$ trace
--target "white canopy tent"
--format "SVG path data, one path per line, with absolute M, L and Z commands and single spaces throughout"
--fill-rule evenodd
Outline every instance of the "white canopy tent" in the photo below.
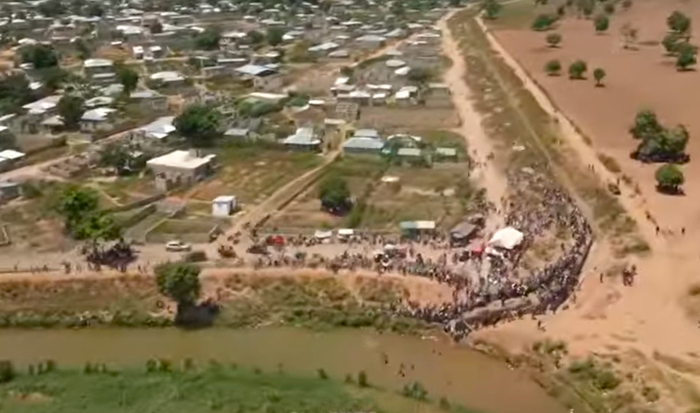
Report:
M 497 231 L 491 238 L 488 243 L 489 246 L 502 249 L 511 250 L 516 247 L 522 242 L 524 238 L 524 234 L 512 227 L 507 227 Z

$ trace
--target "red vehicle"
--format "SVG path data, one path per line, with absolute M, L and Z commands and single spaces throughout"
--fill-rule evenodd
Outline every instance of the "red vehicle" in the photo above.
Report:
M 271 235 L 266 238 L 266 244 L 272 246 L 281 247 L 285 245 L 285 238 L 279 235 Z

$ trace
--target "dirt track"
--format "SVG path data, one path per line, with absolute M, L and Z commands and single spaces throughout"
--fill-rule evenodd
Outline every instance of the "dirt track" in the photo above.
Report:
M 504 174 L 493 161 L 487 159 L 489 155 L 494 152 L 494 147 L 482 127 L 482 118 L 475 110 L 470 100 L 472 93 L 463 79 L 466 70 L 466 66 L 458 45 L 447 26 L 447 20 L 454 15 L 453 11 L 443 18 L 437 24 L 442 33 L 443 45 L 443 52 L 453 63 L 444 76 L 444 81 L 449 87 L 452 94 L 452 99 L 461 121 L 461 126 L 456 131 L 465 137 L 471 158 L 476 164 L 474 172 L 480 187 L 486 188 L 488 200 L 496 206 L 500 208 L 501 202 L 507 191 L 507 181 Z M 489 226 L 497 226 L 498 222 L 492 222 Z

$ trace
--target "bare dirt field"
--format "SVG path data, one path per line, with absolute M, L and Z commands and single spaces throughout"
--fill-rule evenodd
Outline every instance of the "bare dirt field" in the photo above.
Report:
M 637 0 L 629 11 L 618 10 L 611 17 L 610 29 L 604 34 L 595 34 L 592 20 L 575 17 L 573 10 L 553 29 L 564 37 L 559 48 L 546 47 L 545 37 L 549 32 L 531 31 L 529 25 L 537 14 L 554 11 L 554 7 L 535 9 L 530 1 L 505 6 L 503 18 L 493 24 L 494 34 L 501 43 L 545 90 L 557 105 L 582 131 L 602 157 L 611 156 L 615 161 L 604 161 L 613 170 L 618 163 L 622 173 L 639 185 L 649 209 L 658 220 L 661 227 L 676 230 L 700 226 L 700 209 L 694 197 L 700 190 L 700 181 L 691 178 L 700 173 L 700 163 L 692 161 L 700 155 L 700 146 L 694 138 L 700 134 L 700 119 L 695 112 L 700 99 L 700 74 L 696 71 L 676 72 L 674 58 L 664 56 L 664 48 L 659 43 L 667 32 L 666 19 L 674 10 L 683 11 L 695 21 L 700 21 L 700 1 L 685 1 Z M 692 160 L 682 168 L 687 178 L 685 198 L 656 195 L 654 173 L 658 165 L 645 165 L 629 157 L 637 145 L 628 132 L 636 112 L 641 109 L 655 110 L 663 123 L 670 126 L 680 123 L 686 125 L 691 136 L 687 150 Z M 566 76 L 547 76 L 542 68 L 550 59 L 560 59 L 565 72 L 572 60 L 581 59 L 588 63 L 589 80 L 571 80 Z M 624 24 L 630 24 L 639 30 L 638 41 L 634 49 L 625 51 L 620 30 Z M 607 72 L 605 87 L 595 87 L 590 74 L 598 66 Z M 695 24 L 693 34 L 696 39 L 700 30 Z
M 217 196 L 224 194 L 235 195 L 240 203 L 247 204 L 257 204 L 296 177 L 320 164 L 321 159 L 318 155 L 309 153 L 297 153 L 253 147 L 246 148 L 233 148 L 224 150 L 217 155 L 220 163 L 224 165 L 214 178 L 196 186 L 185 194 L 184 198 L 208 202 Z
M 392 133 L 405 133 L 415 130 L 424 130 L 451 129 L 459 126 L 459 118 L 456 111 L 452 109 L 442 108 L 408 107 L 362 107 L 361 114 L 358 124 L 363 127 L 368 127 L 383 130 Z

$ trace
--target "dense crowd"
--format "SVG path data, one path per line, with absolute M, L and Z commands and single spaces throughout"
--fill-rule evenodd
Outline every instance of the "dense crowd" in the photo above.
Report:
M 441 323 L 447 331 L 457 339 L 464 337 L 471 329 L 495 324 L 502 320 L 522 317 L 526 314 L 541 314 L 547 311 L 556 311 L 568 298 L 579 284 L 579 275 L 592 242 L 592 228 L 571 197 L 562 191 L 547 184 L 544 179 L 532 176 L 527 191 L 535 191 L 541 198 L 541 207 L 535 211 L 513 202 L 508 203 L 506 223 L 522 230 L 531 239 L 553 225 L 559 228 L 569 228 L 572 238 L 571 246 L 563 246 L 563 253 L 552 263 L 526 277 L 516 278 L 513 273 L 518 268 L 514 261 L 495 260 L 487 277 L 488 281 L 477 288 L 468 288 L 456 292 L 452 303 L 431 307 L 412 306 L 401 313 L 435 323 Z

